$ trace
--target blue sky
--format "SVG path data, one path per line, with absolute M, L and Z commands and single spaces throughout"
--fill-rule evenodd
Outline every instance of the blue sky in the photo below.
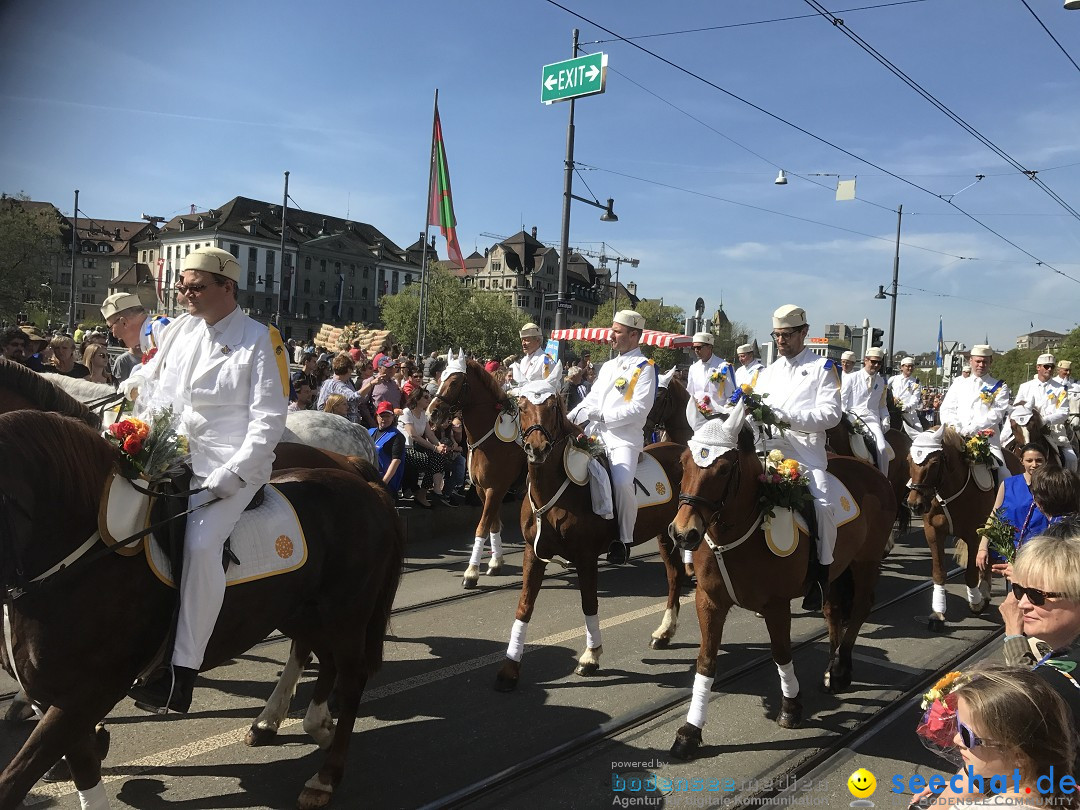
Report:
M 574 193 L 614 199 L 619 223 L 600 223 L 598 210 L 574 202 L 570 243 L 641 259 L 622 279 L 637 281 L 640 294 L 691 309 L 698 295 L 766 337 L 771 310 L 786 302 L 804 305 L 817 335 L 828 322 L 888 324 L 889 302 L 872 298 L 879 284 L 890 285 L 898 203 L 903 205 L 896 349 L 929 350 L 943 315 L 946 339 L 1009 348 L 1030 325 L 1063 332 L 1075 327 L 1080 296 L 1080 276 L 1080 223 L 1026 177 L 930 105 L 800 0 L 656 3 L 637 0 L 564 0 L 563 5 L 625 37 L 713 27 L 709 30 L 632 40 L 716 85 L 933 193 L 926 193 L 776 120 L 635 48 L 596 27 L 543 0 L 384 3 L 236 1 L 179 6 L 63 0 L 7 0 L 0 10 L 0 189 L 53 202 L 69 214 L 77 187 L 82 211 L 99 218 L 130 219 L 216 206 L 237 195 L 279 201 L 284 170 L 290 170 L 290 195 L 305 209 L 372 223 L 401 245 L 412 242 L 423 227 L 432 98 L 438 86 L 461 242 L 467 251 L 535 224 L 542 240 L 558 242 L 568 104 L 539 103 L 541 66 L 570 57 L 571 28 L 578 27 L 583 51 L 609 53 L 607 92 L 577 102 L 576 160 L 584 165 Z M 861 10 L 884 0 L 825 3 L 857 34 L 1079 210 L 1080 204 L 1080 74 L 1020 0 L 923 0 Z M 1080 62 L 1080 12 L 1064 12 L 1060 0 L 1027 1 L 1072 58 Z M 836 202 L 830 174 L 857 179 L 857 201 Z M 1010 245 L 938 198 L 958 193 L 953 202 L 1017 246 Z M 779 167 L 788 171 L 789 185 L 773 184 Z

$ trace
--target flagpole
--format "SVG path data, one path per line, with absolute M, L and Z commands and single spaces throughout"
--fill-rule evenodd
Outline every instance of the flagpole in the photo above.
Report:
M 427 201 L 424 218 L 424 231 L 421 264 L 416 349 L 417 360 L 421 361 L 424 355 L 424 343 L 426 335 L 425 323 L 426 316 L 427 270 L 428 236 L 434 182 L 436 122 L 437 118 L 438 88 L 436 88 L 434 95 L 431 138 L 429 148 L 429 169 Z

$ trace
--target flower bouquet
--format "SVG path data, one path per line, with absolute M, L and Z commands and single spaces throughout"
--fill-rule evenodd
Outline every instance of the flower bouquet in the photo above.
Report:
M 496 414 L 505 414 L 515 419 L 518 419 L 518 407 L 516 398 L 508 396 L 495 404 Z
M 697 409 L 704 417 L 709 418 L 716 415 L 711 406 L 711 398 L 706 394 L 701 400 L 695 400 L 695 406 Z
M 764 401 L 768 394 L 756 394 L 751 386 L 747 384 L 742 384 L 729 399 L 731 406 L 737 405 L 741 400 L 745 402 L 746 411 L 760 427 L 775 426 L 781 435 L 790 427 L 790 423 L 780 418 L 773 409 L 768 406 Z
M 118 448 L 122 461 L 121 474 L 132 479 L 140 477 L 152 482 L 176 475 L 188 461 L 189 451 L 187 437 L 177 432 L 179 417 L 175 416 L 170 407 L 150 414 L 150 422 L 132 417 L 118 421 L 108 427 L 106 438 Z
M 931 689 L 924 694 L 921 706 L 923 714 L 916 731 L 924 747 L 957 766 L 963 763 L 953 739 L 957 731 L 956 720 L 956 708 L 958 698 L 954 691 L 963 681 L 963 673 L 955 671 L 947 674 L 937 681 Z
M 979 536 L 988 539 L 990 554 L 999 561 L 1013 564 L 1016 556 L 1016 529 L 1005 516 L 1004 509 L 1000 508 L 990 515 L 983 527 L 978 528 L 976 532 Z
M 980 463 L 994 465 L 994 460 L 990 449 L 989 438 L 995 431 L 988 429 L 984 429 L 967 438 L 964 444 L 964 457 L 971 463 Z
M 807 475 L 799 462 L 793 459 L 785 459 L 779 450 L 772 450 L 766 458 L 764 472 L 758 476 L 759 485 L 758 502 L 763 516 L 770 518 L 775 517 L 774 508 L 784 508 L 799 511 L 812 502 L 812 496 L 809 490 Z
M 598 436 L 581 433 L 571 437 L 570 442 L 573 447 L 586 453 L 593 458 L 597 458 L 601 456 L 606 452 L 606 447 Z

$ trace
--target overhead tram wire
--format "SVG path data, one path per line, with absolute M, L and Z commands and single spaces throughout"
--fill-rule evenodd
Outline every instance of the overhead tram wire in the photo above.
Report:
M 949 200 L 944 200 L 942 196 L 920 185 L 834 143 L 748 100 L 706 78 L 635 42 L 630 41 L 616 32 L 567 7 L 556 0 L 544 0 L 554 6 L 592 26 L 609 34 L 617 39 L 686 75 L 763 114 L 807 136 L 924 193 L 941 200 L 985 230 L 1031 259 L 1039 266 L 1079 284 L 1080 280 L 1047 263 Z
M 1031 14 L 1055 44 L 1078 71 L 1080 73 L 1080 66 L 1066 50 L 1053 34 L 1046 26 L 1031 7 L 1026 0 L 1019 0 Z
M 823 6 L 816 0 L 803 0 L 842 33 L 908 86 L 1003 160 L 1020 172 L 1026 175 L 1049 196 L 1079 221 L 1080 213 L 1038 177 L 1038 172 L 1027 168 L 937 98 L 860 36 L 853 31 L 838 17 Z

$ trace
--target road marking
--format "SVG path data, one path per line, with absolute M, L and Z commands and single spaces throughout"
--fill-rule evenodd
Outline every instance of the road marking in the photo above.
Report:
M 118 765 L 103 768 L 103 783 L 109 783 L 147 773 L 233 745 L 242 743 L 250 725 L 248 725 Z M 365 691 L 362 703 L 368 703 L 502 662 L 506 652 L 500 651 Z M 24 801 L 25 806 L 31 806 L 77 793 L 72 782 L 57 783 L 38 783 Z M 667 605 L 663 603 L 608 618 L 600 622 L 601 630 L 620 625 L 664 611 Z M 547 636 L 526 644 L 525 652 L 548 646 L 561 644 L 584 635 L 583 627 Z M 287 718 L 280 724 L 279 731 L 303 723 L 302 718 Z M 685 606 L 695 598 L 693 593 L 680 598 L 680 606 Z M 106 775 L 107 770 L 117 772 Z

